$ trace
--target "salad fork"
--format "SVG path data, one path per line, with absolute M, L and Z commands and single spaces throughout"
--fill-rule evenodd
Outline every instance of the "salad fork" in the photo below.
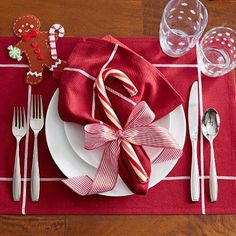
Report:
M 30 126 L 34 133 L 34 143 L 33 156 L 31 172 L 31 197 L 32 201 L 37 201 L 39 200 L 40 188 L 40 175 L 39 171 L 38 152 L 38 135 L 44 125 L 44 118 L 43 111 L 42 96 L 40 95 L 32 95 L 31 104 Z
M 20 200 L 21 190 L 21 176 L 20 165 L 19 148 L 20 140 L 25 136 L 26 132 L 26 120 L 25 111 L 24 107 L 14 107 L 12 125 L 12 132 L 14 136 L 16 139 L 16 146 L 15 159 L 13 177 L 13 183 L 12 187 L 13 195 L 13 199 L 14 201 L 18 201 Z

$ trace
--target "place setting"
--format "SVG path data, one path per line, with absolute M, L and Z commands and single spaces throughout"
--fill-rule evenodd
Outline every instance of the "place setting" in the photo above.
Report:
M 0 37 L 0 71 L 2 76 L 0 93 L 4 99 L 2 103 L 0 128 L 6 140 L 0 144 L 0 191 L 4 193 L 0 200 L 0 213 L 5 214 L 231 214 L 235 213 L 236 205 L 234 198 L 236 192 L 235 177 L 236 122 L 235 111 L 235 80 L 234 69 L 236 65 L 236 30 L 220 25 L 206 31 L 208 20 L 208 11 L 201 1 L 170 0 L 163 10 L 158 36 L 150 38 L 116 38 L 111 35 L 100 37 L 73 37 L 67 36 L 63 25 L 58 23 L 52 24 L 48 31 L 41 31 L 40 19 L 32 15 L 24 15 L 12 20 L 14 37 Z

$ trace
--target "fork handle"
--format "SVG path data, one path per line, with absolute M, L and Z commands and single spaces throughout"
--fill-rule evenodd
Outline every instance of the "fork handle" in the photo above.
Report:
M 13 192 L 13 199 L 14 201 L 18 201 L 20 200 L 21 190 L 21 177 L 20 166 L 19 149 L 19 140 L 17 140 L 16 145 L 15 161 L 14 165 L 13 180 L 12 190 Z
M 37 201 L 39 200 L 40 188 L 40 177 L 39 170 L 38 153 L 38 135 L 36 132 L 34 135 L 34 143 L 33 158 L 32 162 L 31 177 L 31 197 L 32 201 Z

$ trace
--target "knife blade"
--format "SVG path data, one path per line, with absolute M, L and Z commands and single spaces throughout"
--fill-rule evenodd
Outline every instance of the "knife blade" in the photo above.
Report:
M 198 159 L 197 152 L 197 148 L 199 120 L 198 103 L 198 83 L 196 80 L 192 85 L 189 98 L 188 111 L 188 120 L 189 132 L 192 148 L 192 155 L 191 172 L 190 183 L 191 193 L 191 197 L 192 201 L 196 202 L 199 201 L 200 192 L 199 177 Z

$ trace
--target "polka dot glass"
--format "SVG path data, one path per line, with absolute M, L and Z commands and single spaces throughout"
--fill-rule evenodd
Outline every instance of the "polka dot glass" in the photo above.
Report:
M 208 20 L 208 14 L 206 9 L 204 5 L 198 0 L 170 0 L 164 10 L 160 26 L 160 42 L 162 50 L 168 55 L 172 57 L 178 57 L 182 56 L 187 53 L 190 49 L 194 47 L 197 41 L 201 36 L 207 24 Z
M 217 27 L 210 30 L 205 34 L 200 43 L 198 51 L 198 59 L 201 72 L 210 77 L 218 77 L 223 75 L 227 73 L 231 70 L 235 68 L 236 64 L 236 31 L 232 29 L 225 27 Z

